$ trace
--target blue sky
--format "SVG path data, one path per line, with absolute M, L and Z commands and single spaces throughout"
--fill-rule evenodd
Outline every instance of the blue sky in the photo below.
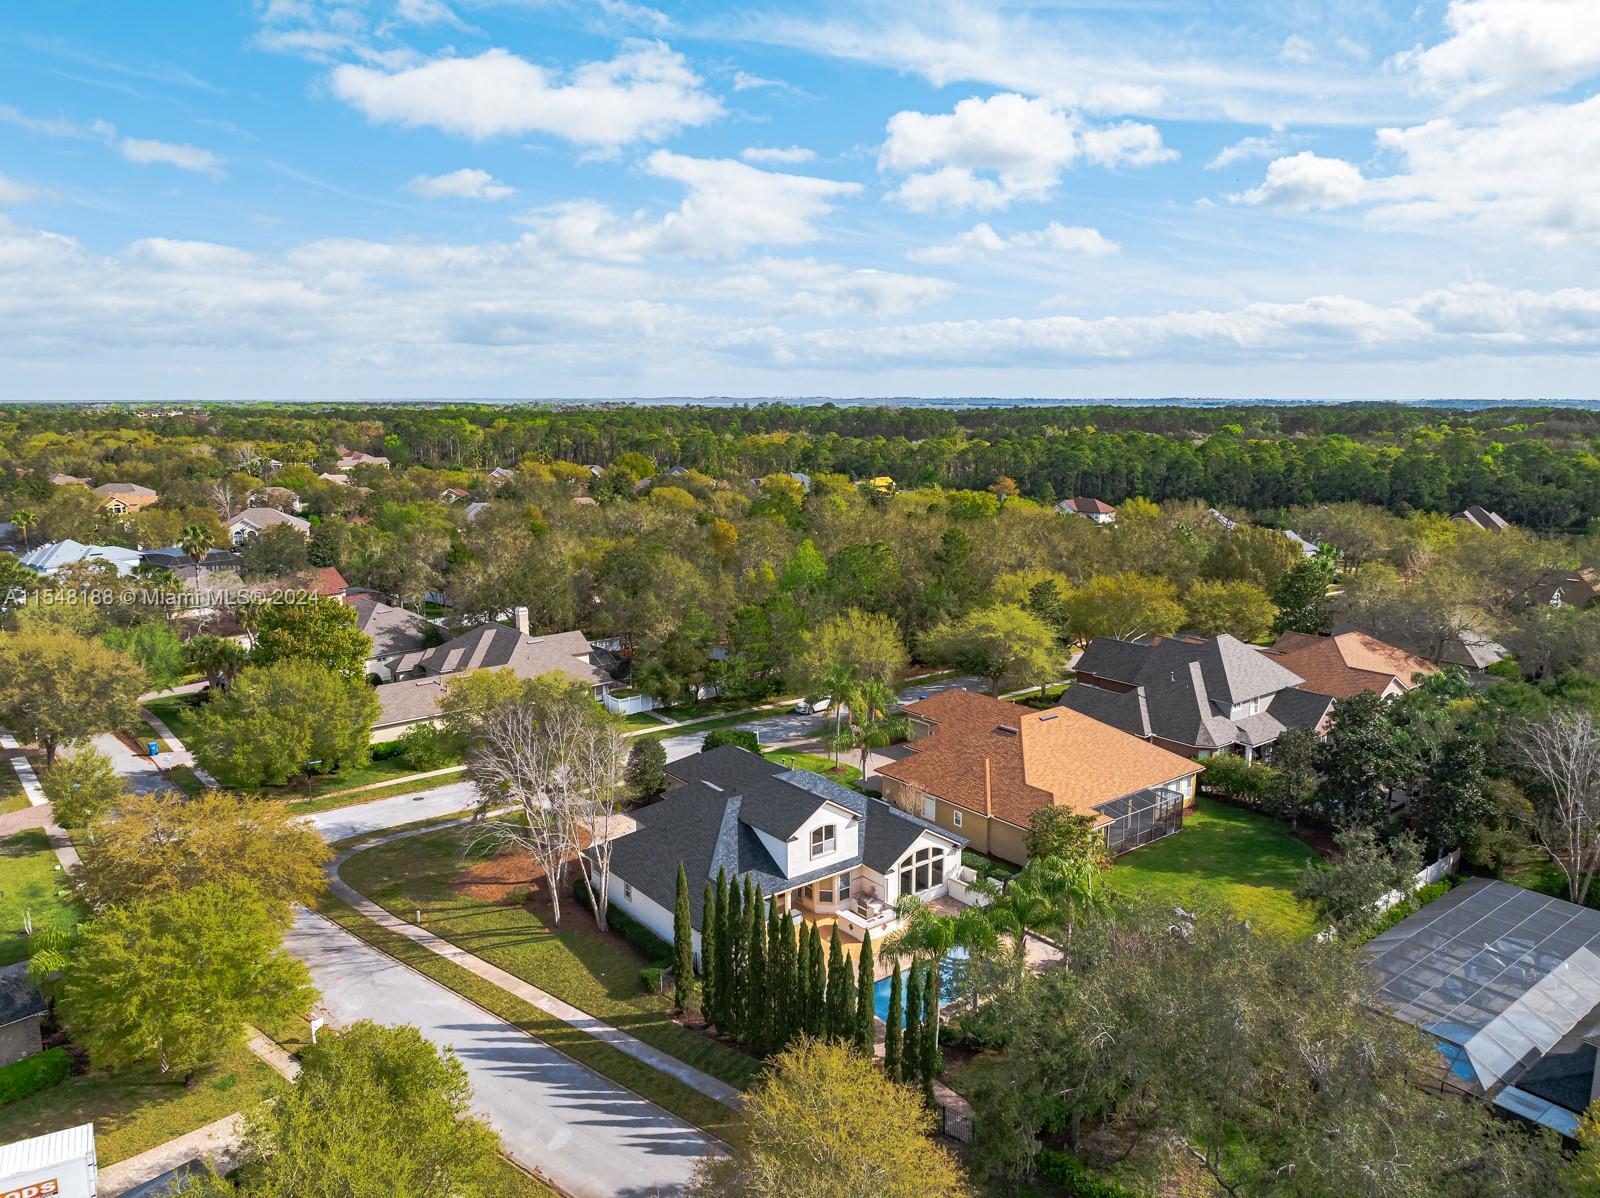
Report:
M 0 61 L 0 399 L 899 395 L 1595 398 L 1600 334 L 1600 25 L 1591 0 L 1457 0 L 1258 3 L 762 4 L 426 0 L 221 0 L 142 7 L 63 1 L 9 8 Z

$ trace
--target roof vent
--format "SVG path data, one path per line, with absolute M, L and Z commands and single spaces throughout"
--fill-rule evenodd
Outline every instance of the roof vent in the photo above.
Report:
M 1010 726 L 1001 725 L 995 728 L 995 734 L 1000 735 L 1016 735 L 1017 729 Z
M 703 785 L 719 793 L 723 793 L 725 789 L 716 784 L 709 781 L 702 780 Z
M 1059 713 L 1055 711 L 1050 711 L 1042 714 L 1038 717 L 1040 722 L 1056 719 Z

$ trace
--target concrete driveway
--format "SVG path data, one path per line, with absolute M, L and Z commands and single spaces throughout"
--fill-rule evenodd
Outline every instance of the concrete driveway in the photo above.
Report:
M 93 738 L 92 745 L 110 759 L 114 770 L 122 779 L 127 790 L 131 793 L 141 794 L 152 793 L 175 788 L 159 770 L 148 756 L 134 753 L 119 737 L 106 733 Z M 156 737 L 152 731 L 151 740 Z
M 681 1193 L 698 1159 L 718 1146 L 709 1136 L 629 1091 L 579 1065 L 539 1041 L 381 953 L 319 916 L 300 910 L 285 943 L 308 967 L 322 995 L 316 1011 L 338 1026 L 365 1019 L 387 1024 L 412 1023 L 433 1043 L 454 1048 L 474 1084 L 473 1110 L 493 1124 L 514 1160 L 545 1175 L 571 1198 L 640 1198 Z
M 309 821 L 328 842 L 334 842 L 353 836 L 379 831 L 417 821 L 469 810 L 477 804 L 477 791 L 470 781 L 462 780 L 420 790 L 412 795 L 402 795 L 320 812 L 309 817 Z
M 736 726 L 755 731 L 761 745 L 787 744 L 818 738 L 832 731 L 834 720 L 831 712 L 823 716 L 802 716 L 787 711 L 750 719 Z M 900 703 L 907 704 L 951 689 L 964 688 L 987 693 L 987 681 L 974 677 L 959 677 L 951 679 L 906 687 L 898 695 Z M 708 731 L 691 729 L 661 739 L 670 762 L 698 753 Z

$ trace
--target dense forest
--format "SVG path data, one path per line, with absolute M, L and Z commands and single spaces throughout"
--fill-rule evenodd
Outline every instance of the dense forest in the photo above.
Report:
M 125 464 L 132 481 L 147 481 L 166 455 L 146 453 L 146 447 L 249 443 L 282 461 L 325 461 L 335 445 L 385 454 L 397 464 L 474 470 L 531 459 L 607 465 L 625 452 L 644 454 L 660 469 L 684 466 L 715 478 L 754 477 L 781 471 L 891 477 L 903 487 L 987 488 L 1004 476 L 1036 500 L 1087 494 L 1116 504 L 1135 495 L 1157 502 L 1198 499 L 1262 514 L 1307 504 L 1353 502 L 1381 505 L 1396 513 L 1448 512 L 1479 503 L 1530 529 L 1578 531 L 1600 508 L 1600 412 L 1568 408 L 1445 409 L 1373 404 L 1216 407 L 1038 406 L 958 409 L 770 404 L 740 406 L 404 406 L 216 405 L 151 417 L 117 405 L 90 411 L 44 407 L 0 409 L 0 461 L 79 474 Z

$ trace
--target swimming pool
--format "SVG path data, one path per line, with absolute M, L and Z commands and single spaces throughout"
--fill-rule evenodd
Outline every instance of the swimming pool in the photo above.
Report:
M 958 996 L 956 962 L 966 960 L 967 952 L 964 947 L 956 946 L 947 954 L 941 968 L 943 980 L 941 992 L 942 1002 L 948 1003 Z M 892 975 L 876 982 L 874 988 L 874 1008 L 878 1019 L 887 1021 Z

